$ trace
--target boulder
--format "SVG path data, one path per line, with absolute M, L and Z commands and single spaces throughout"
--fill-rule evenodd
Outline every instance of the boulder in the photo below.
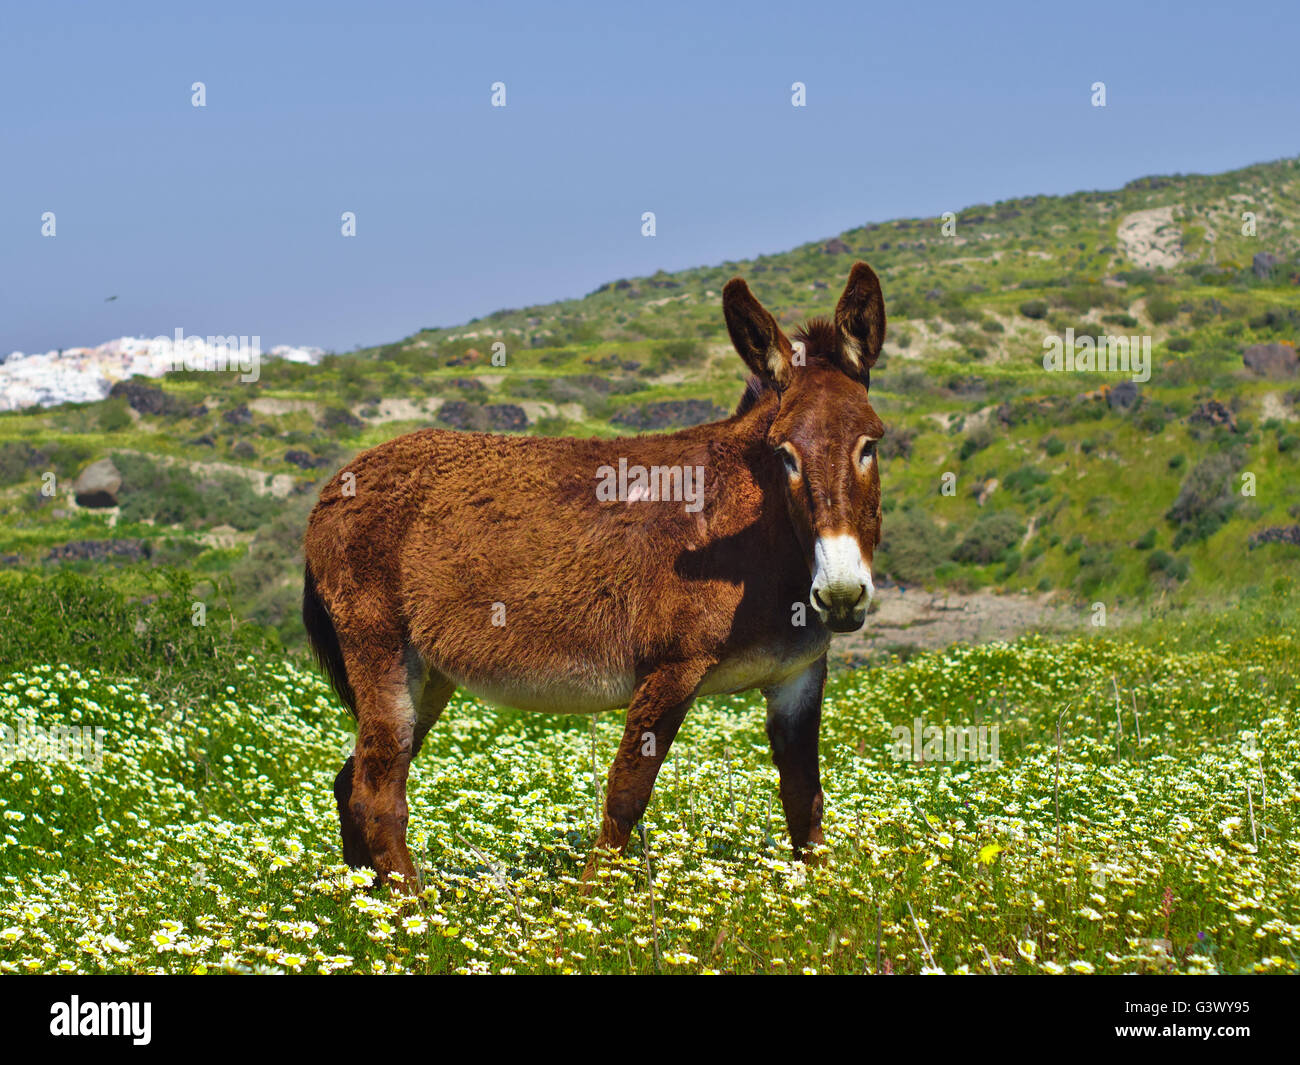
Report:
M 178 397 L 172 396 L 157 387 L 144 384 L 135 379 L 116 382 L 108 393 L 110 398 L 124 398 L 132 409 L 143 415 L 168 415 L 186 413 L 190 412 L 190 406 Z
M 1237 432 L 1237 424 L 1231 411 L 1219 401 L 1211 399 L 1195 408 L 1188 417 L 1189 423 L 1208 425 L 1216 427 L 1226 427 L 1232 432 Z
M 720 419 L 729 413 L 723 408 L 707 400 L 688 399 L 658 401 L 639 406 L 624 407 L 610 419 L 613 424 L 639 431 L 684 428 Z
M 1140 397 L 1140 391 L 1137 384 L 1132 381 L 1124 381 L 1117 384 L 1108 391 L 1107 398 L 1110 409 L 1127 410 L 1133 408 L 1137 403 Z
M 1271 276 L 1273 268 L 1283 261 L 1279 256 L 1269 252 L 1258 252 L 1252 257 L 1252 270 L 1258 278 L 1265 279 Z
M 519 432 L 528 429 L 529 421 L 523 408 L 513 404 L 502 404 L 480 405 L 461 400 L 452 400 L 442 404 L 435 415 L 438 421 L 454 429 L 472 431 Z
M 330 460 L 324 457 L 314 456 L 308 452 L 297 449 L 291 449 L 285 453 L 284 460 L 289 463 L 305 470 L 326 466 L 330 464 Z
M 1270 527 L 1252 533 L 1248 541 L 1248 547 L 1252 549 L 1269 542 L 1284 543 L 1300 547 L 1300 525 Z
M 111 558 L 118 558 L 130 561 L 139 561 L 151 557 L 151 546 L 146 540 L 136 538 L 113 540 L 84 540 L 74 541 L 53 547 L 46 558 L 46 562 L 104 561 Z
M 117 506 L 119 494 L 122 486 L 122 476 L 110 459 L 106 458 L 93 463 L 81 472 L 73 483 L 73 490 L 76 501 L 79 506 L 91 508 L 108 508 Z
M 1249 346 L 1243 351 L 1243 363 L 1257 375 L 1275 377 L 1295 375 L 1300 361 L 1294 346 L 1280 343 L 1268 343 Z
M 823 253 L 828 255 L 847 254 L 851 252 L 850 248 L 844 241 L 837 237 L 831 239 L 824 243 L 822 249 Z

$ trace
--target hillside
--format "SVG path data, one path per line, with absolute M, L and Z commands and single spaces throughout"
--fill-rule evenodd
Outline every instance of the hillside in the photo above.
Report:
M 1300 382 L 1295 351 L 1300 327 L 1300 160 L 1288 159 L 1219 175 L 1142 178 L 1117 191 L 1019 199 L 964 208 L 946 234 L 940 217 L 874 223 L 755 260 L 610 282 L 584 298 L 494 314 L 310 365 L 272 360 L 250 384 L 230 374 L 182 373 L 119 384 L 106 401 L 0 414 L 0 572 L 94 569 L 127 589 L 145 589 L 147 569 L 176 564 L 199 578 L 202 597 L 233 624 L 257 620 L 299 641 L 300 535 L 320 481 L 362 448 L 427 424 L 553 435 L 614 435 L 671 428 L 723 416 L 740 396 L 743 368 L 727 342 L 718 296 L 726 279 L 740 273 L 785 325 L 830 310 L 853 260 L 866 258 L 882 277 L 891 324 L 884 354 L 872 376 L 873 402 L 889 429 L 882 447 L 886 537 L 877 564 L 885 612 L 923 586 L 937 599 L 987 592 L 1023 594 L 1059 627 L 1085 626 L 1097 602 L 1125 621 L 1150 611 L 1290 592 L 1300 564 Z M 1132 374 L 1045 372 L 1043 339 L 1066 332 L 1151 338 L 1150 380 L 1131 381 Z M 97 485 L 83 481 L 79 505 L 73 482 L 90 464 L 109 457 L 115 469 Z M 917 618 L 904 614 L 885 640 L 896 649 L 913 642 Z

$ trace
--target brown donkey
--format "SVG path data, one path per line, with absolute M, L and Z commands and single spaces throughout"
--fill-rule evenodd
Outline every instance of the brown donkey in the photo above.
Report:
M 621 851 L 647 806 L 657 773 L 692 701 L 699 695 L 761 689 L 767 700 L 767 728 L 794 854 L 823 841 L 818 739 L 829 638 L 862 626 L 873 591 L 870 563 L 881 534 L 881 491 L 875 448 L 885 429 L 868 399 L 869 374 L 885 338 L 885 311 L 879 280 L 865 262 L 856 263 L 831 320 L 814 320 L 790 340 L 738 277 L 724 286 L 723 309 L 733 344 L 753 375 L 734 416 L 667 435 L 588 440 L 514 437 L 424 429 L 361 453 L 325 486 L 310 519 L 305 542 L 304 622 L 311 641 L 339 695 L 358 719 L 357 743 L 335 781 L 345 860 L 415 889 L 418 877 L 406 844 L 408 766 L 457 686 L 491 702 L 531 711 L 588 714 L 627 706 L 626 728 L 612 766 L 598 847 Z

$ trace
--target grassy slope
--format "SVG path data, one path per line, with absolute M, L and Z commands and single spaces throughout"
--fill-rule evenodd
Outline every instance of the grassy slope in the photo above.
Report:
M 272 623 L 293 640 L 297 540 L 320 470 L 304 470 L 284 460 L 291 448 L 317 457 L 326 473 L 358 449 L 432 422 L 443 400 L 522 405 L 535 432 L 610 435 L 629 431 L 610 420 L 623 409 L 674 399 L 706 399 L 730 409 L 739 393 L 743 370 L 726 343 L 717 295 L 728 276 L 742 273 L 785 323 L 830 310 L 849 262 L 866 257 L 882 274 L 891 318 L 890 338 L 873 382 L 874 400 L 896 443 L 884 468 L 887 512 L 920 514 L 936 545 L 920 559 L 897 559 L 886 546 L 881 568 L 930 585 L 1061 591 L 1080 601 L 1209 601 L 1245 586 L 1268 585 L 1295 572 L 1296 551 L 1285 544 L 1246 550 L 1251 531 L 1294 521 L 1300 507 L 1295 382 L 1262 380 L 1242 369 L 1240 352 L 1249 342 L 1295 341 L 1300 330 L 1300 286 L 1296 286 L 1300 163 L 1289 159 L 1222 175 L 1145 179 L 1118 191 L 1009 201 L 960 211 L 955 238 L 941 235 L 939 218 L 868 225 L 839 235 L 849 252 L 828 255 L 822 241 L 754 260 L 612 283 L 582 299 L 497 313 L 458 328 L 425 330 L 399 343 L 331 358 L 320 368 L 271 364 L 251 387 L 201 374 L 171 375 L 162 386 L 184 409 L 206 402 L 207 413 L 141 417 L 121 400 L 0 416 L 0 552 L 37 564 L 52 545 L 75 538 L 138 537 L 154 542 L 154 559 L 183 563 L 224 584 L 240 616 Z M 217 461 L 291 478 L 300 492 L 275 505 L 276 521 L 249 495 L 196 474 L 192 507 L 165 506 L 146 469 L 131 487 L 139 505 L 108 533 L 101 519 L 38 496 L 40 473 L 56 471 L 64 487 L 85 462 L 124 447 L 188 463 Z M 1042 339 L 1067 325 L 1088 333 L 1150 334 L 1155 368 L 1136 411 L 1111 410 L 1103 394 L 1116 378 L 1042 372 Z M 1255 473 L 1258 494 L 1238 500 L 1227 521 L 1207 538 L 1179 545 L 1182 561 L 1151 569 L 1151 551 L 1169 551 L 1179 527 L 1165 515 L 1196 462 L 1229 452 L 1234 473 Z M 1172 206 L 1183 258 L 1174 270 L 1137 270 L 1121 256 L 1117 228 L 1133 211 Z M 1029 535 L 1001 548 L 988 564 L 946 558 L 978 516 L 1009 510 Z M 1197 426 L 1187 416 L 1208 397 L 1220 399 L 1235 411 L 1239 432 Z M 1251 255 L 1263 249 L 1286 260 L 1269 280 L 1250 272 Z M 1241 236 L 1240 213 L 1257 213 L 1258 236 Z M 974 492 L 992 477 L 1002 484 L 981 508 Z M 360 428 L 325 416 L 346 408 L 362 419 Z M 938 492 L 944 471 L 958 475 L 954 497 Z M 506 344 L 507 366 L 490 365 L 491 344 Z M 244 423 L 225 418 L 250 401 L 255 409 Z M 1042 300 L 1046 317 L 1030 319 L 1021 309 Z M 204 536 L 221 523 L 235 525 L 235 536 Z M 1132 548 L 1150 529 L 1156 536 L 1148 550 Z
M 1007 511 L 1035 533 L 989 564 L 938 560 L 933 583 L 1057 589 L 1081 600 L 1138 600 L 1159 625 L 1050 645 L 1035 639 L 917 657 L 891 669 L 842 673 L 830 684 L 823 741 L 830 866 L 807 877 L 788 858 L 757 693 L 703 702 L 671 752 L 646 821 L 658 868 L 652 924 L 639 845 L 589 904 L 575 898 L 573 881 L 593 837 L 597 793 L 587 721 L 491 710 L 458 695 L 412 773 L 413 838 L 433 888 L 427 912 L 357 889 L 340 865 L 330 785 L 350 738 L 346 719 L 318 677 L 265 652 L 239 622 L 261 616 L 293 632 L 296 543 L 317 476 L 283 461 L 291 447 L 341 463 L 349 452 L 430 420 L 378 421 L 381 399 L 475 396 L 453 381 L 487 378 L 481 403 L 526 402 L 541 431 L 611 434 L 620 407 L 702 395 L 728 407 L 740 390 L 739 362 L 725 351 L 714 291 L 738 271 L 788 320 L 829 309 L 850 258 L 808 247 L 760 261 L 631 282 L 570 303 L 497 315 L 464 329 L 436 331 L 312 368 L 270 365 L 260 385 L 219 388 L 209 376 L 167 378 L 166 392 L 209 413 L 134 418 L 119 401 L 0 417 L 5 552 L 39 575 L 48 548 L 69 539 L 140 538 L 208 583 L 209 626 L 194 629 L 187 581 L 159 577 L 152 566 L 73 564 L 92 579 L 6 579 L 0 587 L 0 696 L 7 720 L 106 724 L 105 764 L 26 762 L 0 771 L 0 971 L 650 971 L 659 966 L 688 971 L 981 971 L 1288 971 L 1296 967 L 1298 749 L 1293 548 L 1244 549 L 1250 529 L 1293 520 L 1295 451 L 1279 450 L 1291 429 L 1262 424 L 1265 394 L 1294 409 L 1293 384 L 1251 381 L 1238 371 L 1243 343 L 1296 337 L 1294 284 L 1195 271 L 1211 253 L 1196 229 L 1216 228 L 1218 263 L 1266 248 L 1293 258 L 1297 167 L 1292 161 L 1213 178 L 1163 179 L 1114 193 L 1017 202 L 961 212 L 964 246 L 939 242 L 937 219 L 851 231 L 842 239 L 883 271 L 894 324 L 875 399 L 896 440 L 912 433 L 911 456 L 894 453 L 884 470 L 892 529 L 929 513 L 949 548 L 976 515 Z M 1048 302 L 1050 326 L 1131 312 L 1156 339 L 1160 366 L 1135 413 L 1112 412 L 1090 382 L 1038 370 L 1043 324 L 1019 312 L 1033 298 Z M 42 469 L 66 478 L 111 449 L 287 474 L 303 490 L 273 504 L 209 470 L 178 484 L 139 468 L 118 523 L 36 496 Z M 1259 482 L 1211 537 L 1179 547 L 1188 576 L 1148 575 L 1147 557 L 1170 548 L 1178 529 L 1164 517 L 1189 469 L 1222 452 Z M 1003 771 L 893 760 L 893 730 L 920 715 L 926 725 L 998 723 Z M 1128 270 L 1108 252 L 1123 214 L 1178 203 L 1190 267 L 1151 277 Z M 1208 394 L 1236 407 L 1239 434 L 1188 425 L 1185 415 Z M 1262 216 L 1257 242 L 1232 238 L 1233 195 L 1248 195 Z M 493 330 L 506 338 L 511 364 L 489 375 L 468 351 L 487 351 Z M 596 765 L 607 764 L 621 730 L 620 714 L 595 723 Z M 327 407 L 347 405 L 364 425 L 323 428 Z M 994 474 L 1005 484 L 980 508 L 969 488 Z M 974 425 L 1004 403 L 1009 421 L 984 438 Z M 253 400 L 277 400 L 237 425 L 222 416 Z M 1058 395 L 1063 409 L 1024 417 L 1033 402 Z M 959 473 L 957 496 L 937 494 L 943 470 Z M 597 392 L 588 375 L 621 380 L 627 391 Z M 1055 729 L 1063 710 L 1058 820 Z M 274 413 L 293 400 L 319 409 Z M 1095 283 L 1120 272 L 1126 289 Z M 600 369 L 612 357 L 641 367 Z

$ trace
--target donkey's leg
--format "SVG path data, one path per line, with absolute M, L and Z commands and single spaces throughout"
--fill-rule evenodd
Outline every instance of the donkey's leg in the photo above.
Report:
M 344 860 L 352 868 L 364 866 L 373 867 L 373 861 L 363 831 L 351 812 L 351 803 L 355 757 L 349 755 L 335 780 L 334 791 L 340 821 Z
M 820 782 L 818 745 L 822 701 L 828 663 L 824 656 L 804 671 L 764 691 L 768 706 L 766 726 L 774 761 L 778 768 L 780 780 L 779 791 L 795 856 L 808 862 L 805 847 L 823 843 L 822 827 L 823 795 Z
M 407 657 L 408 675 L 418 678 L 423 673 L 422 691 L 413 691 L 413 703 L 416 715 L 413 737 L 412 761 L 418 755 L 427 733 L 436 724 L 455 689 L 455 683 L 440 673 L 425 667 L 412 650 Z
M 435 671 L 428 670 L 412 652 L 408 651 L 405 662 L 408 694 L 414 713 L 411 741 L 411 760 L 417 755 L 427 733 L 439 718 L 455 687 L 454 683 Z M 344 858 L 349 866 L 378 868 L 372 855 L 362 823 L 354 812 L 352 800 L 356 757 L 354 752 L 346 761 L 335 781 L 334 789 L 340 820 Z
M 675 664 L 646 675 L 638 685 L 628 710 L 624 734 L 609 773 L 602 827 L 595 845 L 596 851 L 611 850 L 620 853 L 626 848 L 631 833 L 647 807 L 658 772 L 691 704 L 706 667 L 689 664 Z M 597 853 L 592 853 L 582 879 L 590 883 L 597 868 Z
M 348 677 L 366 677 L 368 683 L 353 683 L 357 694 L 358 732 L 348 809 L 353 824 L 360 828 L 373 866 L 383 883 L 394 873 L 400 874 L 402 890 L 418 891 L 418 876 L 405 842 L 409 812 L 406 797 L 406 783 L 411 759 L 452 692 L 454 686 L 439 674 L 430 674 L 414 656 L 405 652 L 390 654 L 378 669 L 372 664 L 368 670 L 358 657 L 348 656 Z

